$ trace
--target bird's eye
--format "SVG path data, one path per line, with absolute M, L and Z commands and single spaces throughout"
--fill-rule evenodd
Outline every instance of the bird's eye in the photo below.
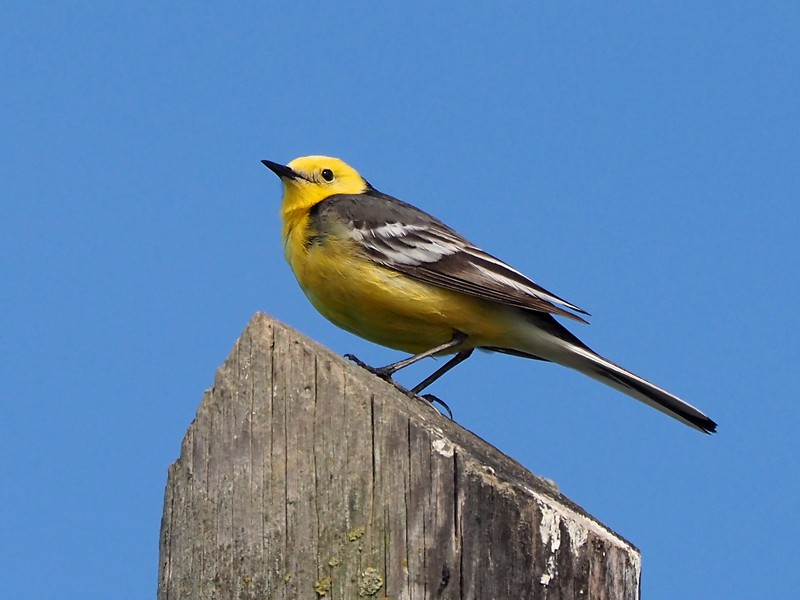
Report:
M 328 182 L 332 181 L 334 179 L 334 175 L 331 169 L 324 169 L 321 171 L 321 175 L 324 180 Z

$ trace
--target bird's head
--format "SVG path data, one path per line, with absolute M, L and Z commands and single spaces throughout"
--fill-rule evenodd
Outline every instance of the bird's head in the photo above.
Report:
M 266 160 L 261 162 L 280 178 L 284 186 L 284 193 L 282 211 L 286 217 L 287 212 L 306 211 L 327 197 L 337 194 L 360 194 L 367 190 L 369 185 L 357 171 L 338 158 L 322 156 L 307 156 L 294 159 L 286 166 Z

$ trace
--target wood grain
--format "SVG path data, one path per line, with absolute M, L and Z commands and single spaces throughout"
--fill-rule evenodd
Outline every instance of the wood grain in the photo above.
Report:
M 254 316 L 208 390 L 182 443 L 180 457 L 169 469 L 160 539 L 159 599 L 414 599 L 638 599 L 641 557 L 635 548 L 519 464 L 429 407 L 262 313 Z

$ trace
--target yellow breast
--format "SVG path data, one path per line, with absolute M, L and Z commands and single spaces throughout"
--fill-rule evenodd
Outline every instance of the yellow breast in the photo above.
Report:
M 308 246 L 303 245 L 303 237 L 295 227 L 286 238 L 286 256 L 303 291 L 318 311 L 337 326 L 378 344 L 412 353 L 418 353 L 449 341 L 457 330 L 471 336 L 466 346 L 491 345 L 491 340 L 506 331 L 502 318 L 492 319 L 488 313 L 499 311 L 500 307 L 463 294 L 416 281 L 405 275 L 377 265 L 358 252 L 354 241 L 328 236 Z

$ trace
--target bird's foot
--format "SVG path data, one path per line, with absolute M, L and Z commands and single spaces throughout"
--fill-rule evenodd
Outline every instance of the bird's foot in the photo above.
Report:
M 360 367 L 370 371 L 374 369 L 359 359 L 353 354 L 348 353 L 344 354 L 344 358 L 354 363 Z
M 442 400 L 436 396 L 432 394 L 425 394 L 421 396 L 414 394 L 417 397 L 421 398 L 425 400 L 433 406 L 434 404 L 438 404 L 446 411 L 447 415 L 452 422 L 453 419 L 453 414 L 449 406 Z
M 431 394 L 420 395 L 413 391 L 406 388 L 393 379 L 391 376 L 393 372 L 385 368 L 375 368 L 365 363 L 352 354 L 347 353 L 344 357 L 358 366 L 377 376 L 391 384 L 399 391 L 411 398 L 424 401 L 428 405 L 435 409 L 435 404 L 440 405 L 446 412 L 449 418 L 453 421 L 453 415 L 451 410 L 447 404 L 435 395 Z
M 389 382 L 393 382 L 391 376 L 393 372 L 384 367 L 380 368 L 373 367 L 365 363 L 352 354 L 344 354 L 344 358 L 345 358 L 373 374 Z M 402 391 L 406 391 L 404 387 Z

